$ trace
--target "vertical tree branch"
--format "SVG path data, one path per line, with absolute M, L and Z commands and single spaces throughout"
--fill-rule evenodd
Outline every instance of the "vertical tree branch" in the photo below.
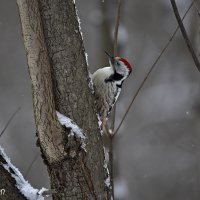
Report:
M 110 179 L 110 183 L 112 192 L 112 196 L 114 200 L 114 170 L 113 153 L 113 142 L 114 140 L 113 133 L 115 126 L 116 107 L 116 104 L 115 104 L 112 111 L 111 120 L 111 133 L 108 127 L 106 129 L 107 134 L 108 138 L 109 157 L 109 163 Z M 118 54 L 118 34 L 120 19 L 121 4 L 121 0 L 118 0 L 117 8 L 117 12 L 115 24 L 114 37 L 114 56 L 115 58 Z
M 115 58 L 118 54 L 118 33 L 120 20 L 121 4 L 121 0 L 118 0 L 117 8 L 117 12 L 115 24 L 114 37 L 114 56 Z M 116 103 L 113 108 L 112 114 L 111 117 L 111 129 L 113 133 L 115 126 L 116 107 Z
M 22 26 L 22 30 L 24 41 L 27 57 L 29 69 L 30 77 L 32 81 L 33 101 L 35 121 L 38 135 L 38 141 L 40 145 L 42 151 L 46 160 L 51 163 L 56 161 L 63 157 L 64 146 L 62 142 L 63 138 L 62 133 L 63 133 L 62 128 L 58 122 L 56 117 L 55 110 L 55 105 L 54 98 L 52 90 L 52 82 L 51 75 L 50 66 L 47 49 L 45 44 L 42 24 L 40 16 L 38 4 L 37 0 L 17 0 L 20 16 Z
M 171 2 L 171 4 L 173 8 L 174 13 L 180 28 L 182 35 L 187 46 L 189 51 L 192 56 L 194 62 L 199 72 L 200 72 L 200 63 L 196 55 L 191 43 L 186 31 L 181 19 L 180 14 L 179 14 L 177 6 L 175 0 L 170 0 Z
M 35 154 L 33 158 L 26 171 L 24 175 L 25 178 L 27 178 L 29 173 L 30 173 L 31 169 L 36 161 L 37 159 L 40 155 L 38 152 L 37 154 Z
M 114 37 L 114 56 L 115 58 L 118 54 L 118 33 L 120 20 L 121 6 L 121 0 L 118 0 L 117 8 L 117 12 L 115 24 Z

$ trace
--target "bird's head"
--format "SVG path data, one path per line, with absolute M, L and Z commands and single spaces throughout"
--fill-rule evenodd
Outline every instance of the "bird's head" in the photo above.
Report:
M 125 77 L 129 76 L 132 71 L 132 67 L 128 61 L 124 58 L 120 57 L 114 57 L 109 54 L 106 52 L 104 52 L 108 55 L 110 64 L 113 68 L 115 72 Z

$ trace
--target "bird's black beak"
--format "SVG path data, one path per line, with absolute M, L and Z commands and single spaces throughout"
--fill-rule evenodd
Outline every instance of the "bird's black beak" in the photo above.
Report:
M 115 63 L 115 58 L 112 56 L 106 51 L 105 52 L 107 56 L 108 56 L 111 63 L 113 66 Z

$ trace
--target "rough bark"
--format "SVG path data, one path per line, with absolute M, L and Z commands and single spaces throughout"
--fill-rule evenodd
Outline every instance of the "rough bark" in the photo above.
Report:
M 26 200 L 26 199 L 20 192 L 15 185 L 16 185 L 15 179 L 11 177 L 11 174 L 1 165 L 5 163 L 7 163 L 6 162 L 2 156 L 0 154 L 0 199 L 7 200 L 15 199 L 20 200 Z M 5 192 L 3 192 L 3 189 L 5 189 Z
M 35 118 L 39 141 L 39 144 L 47 162 L 48 171 L 50 176 L 51 186 L 56 192 L 53 196 L 53 199 L 107 199 L 107 189 L 104 183 L 105 175 L 103 166 L 104 164 L 103 145 L 98 126 L 94 105 L 93 96 L 89 87 L 89 78 L 83 45 L 76 14 L 75 6 L 72 0 L 18 0 L 20 14 L 22 25 L 22 29 L 27 56 L 31 80 L 33 87 L 33 98 Z M 81 147 L 81 141 L 75 136 L 69 136 L 71 131 L 60 127 L 55 116 L 55 109 L 70 118 L 83 130 L 86 135 L 86 153 Z
M 44 156 L 49 162 L 53 162 L 60 159 L 63 155 L 64 147 L 62 143 L 62 128 L 56 120 L 54 99 L 52 89 L 52 85 L 50 67 L 48 56 L 43 34 L 41 21 L 40 14 L 38 10 L 38 5 L 37 1 L 18 0 L 17 2 L 19 8 L 22 27 L 22 30 L 29 68 L 29 71 L 32 83 L 33 98 L 33 102 L 35 118 L 36 127 L 38 135 L 39 142 Z

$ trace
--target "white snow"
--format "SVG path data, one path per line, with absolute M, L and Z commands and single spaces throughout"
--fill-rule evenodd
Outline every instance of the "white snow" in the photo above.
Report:
M 63 125 L 67 128 L 73 129 L 72 130 L 70 134 L 70 135 L 75 134 L 75 136 L 76 136 L 81 139 L 81 146 L 86 152 L 86 146 L 85 141 L 86 137 L 83 131 L 79 126 L 78 128 L 78 125 L 69 118 L 65 116 L 57 111 L 56 112 L 58 120 L 59 121 L 61 125 Z
M 104 183 L 105 183 L 106 187 L 110 188 L 111 190 L 112 188 L 110 179 L 110 175 L 108 167 L 109 157 L 108 151 L 107 151 L 105 147 L 103 147 L 104 151 L 104 169 L 106 170 L 107 176 L 107 177 Z M 113 196 L 111 196 L 111 200 L 113 200 Z
M 42 196 L 43 193 L 49 191 L 48 189 L 44 188 L 43 188 L 39 190 L 38 194 Z M 47 196 L 49 196 L 48 194 Z
M 109 157 L 108 150 L 107 151 L 105 147 L 103 147 L 104 149 L 104 157 L 105 155 L 104 166 L 106 168 L 108 168 L 107 165 L 109 161 Z
M 3 148 L 0 145 L 0 155 L 5 159 L 6 163 L 1 165 L 11 174 L 11 176 L 15 179 L 16 183 L 16 186 L 23 195 L 29 200 L 44 200 L 44 196 L 43 198 L 42 194 L 45 189 L 47 192 L 47 189 L 43 188 L 40 190 L 33 188 L 24 178 L 20 171 L 12 164 L 10 160 L 5 153 Z
M 103 136 L 102 122 L 102 121 L 99 114 L 97 113 L 96 113 L 98 121 L 98 123 L 101 135 Z
M 79 26 L 79 31 L 82 38 L 83 41 L 83 34 L 81 30 L 81 21 L 78 15 L 78 11 L 75 4 L 75 0 L 73 0 L 74 5 L 75 7 L 76 15 Z M 85 52 L 84 51 L 85 57 L 86 62 L 87 64 L 87 68 L 89 65 L 88 58 L 88 54 Z M 93 84 L 90 78 L 89 82 L 89 86 L 92 90 L 92 93 L 94 93 L 93 88 Z M 78 30 L 75 30 L 76 33 L 78 33 Z
M 98 124 L 100 128 L 102 126 L 102 122 L 99 114 L 97 112 L 96 114 L 98 119 Z
M 106 186 L 109 188 L 110 186 L 110 177 L 109 175 L 105 181 Z
M 92 74 L 88 71 L 89 77 L 89 87 L 91 90 L 92 94 L 94 94 L 94 90 L 92 78 Z
M 107 164 L 109 161 L 109 156 L 108 152 L 105 147 L 103 147 L 104 151 L 104 158 L 105 156 L 104 161 L 104 169 L 106 170 L 107 176 L 106 181 L 105 179 L 105 184 L 109 189 L 111 187 L 110 180 L 110 175 L 108 167 L 108 164 Z
M 81 22 L 79 16 L 78 15 L 78 11 L 75 4 L 75 0 L 74 0 L 74 4 L 76 13 L 77 20 L 79 25 L 79 31 L 81 35 L 83 41 L 83 35 L 81 29 L 81 25 L 80 27 Z
M 85 57 L 87 65 L 88 66 L 89 66 L 88 57 L 88 55 L 85 51 Z

